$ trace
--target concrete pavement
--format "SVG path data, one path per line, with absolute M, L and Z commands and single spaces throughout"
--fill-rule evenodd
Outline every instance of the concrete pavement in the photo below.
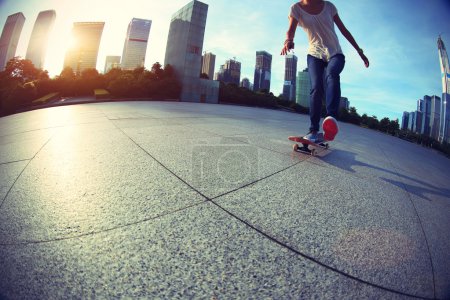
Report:
M 308 127 L 308 116 L 264 109 L 222 105 L 152 102 L 125 102 L 78 105 L 50 108 L 0 118 L 0 299 L 126 298 L 291 299 L 381 298 L 388 299 L 427 298 L 450 299 L 450 160 L 433 151 L 381 133 L 341 123 L 341 133 L 330 149 L 315 157 L 293 152 L 287 136 L 305 133 Z

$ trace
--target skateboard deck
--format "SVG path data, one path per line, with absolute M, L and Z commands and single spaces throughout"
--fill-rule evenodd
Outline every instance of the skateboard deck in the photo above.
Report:
M 288 139 L 297 143 L 293 145 L 293 150 L 297 152 L 300 152 L 308 154 L 315 156 L 317 153 L 317 149 L 320 149 L 325 150 L 329 148 L 329 144 L 325 141 L 320 143 L 315 143 L 309 140 L 308 140 L 301 136 L 289 136 Z M 298 145 L 299 142 L 302 146 Z

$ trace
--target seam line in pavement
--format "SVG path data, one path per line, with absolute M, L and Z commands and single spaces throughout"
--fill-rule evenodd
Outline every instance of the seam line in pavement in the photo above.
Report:
M 226 209 L 214 201 L 213 200 L 247 187 L 256 183 L 274 176 L 291 168 L 303 162 L 303 161 L 298 162 L 274 173 L 263 178 L 257 180 L 213 198 L 212 199 L 203 194 L 180 177 L 153 156 L 124 132 L 121 128 L 117 127 L 120 131 L 138 147 L 159 164 L 178 179 L 207 200 L 206 202 L 210 202 L 238 221 L 261 235 L 269 240 L 290 251 L 325 268 L 348 278 L 367 285 L 383 290 L 400 295 L 405 296 L 422 299 L 436 299 L 434 298 L 428 298 L 406 293 L 392 289 L 363 280 L 320 261 L 311 256 L 307 255 L 280 241 L 249 223 Z
M 0 163 L 0 166 L 2 166 L 15 163 L 27 161 L 29 161 L 33 158 L 29 159 L 25 159 L 13 161 L 6 162 Z
M 392 289 L 379 285 L 366 281 L 347 273 L 336 268 L 328 265 L 318 260 L 313 257 L 306 254 L 280 241 L 268 234 L 246 221 L 242 219 L 233 213 L 222 207 L 222 206 L 211 200 L 212 203 L 235 219 L 252 229 L 271 241 L 288 250 L 298 255 L 319 265 L 327 269 L 339 274 L 343 276 L 364 284 L 380 289 L 400 295 L 412 297 L 422 299 L 436 299 L 434 298 L 427 298 L 415 295 L 410 294 Z
M 0 204 L 0 210 L 2 209 L 3 205 L 5 202 L 10 193 L 17 182 L 19 178 L 20 178 L 31 162 L 41 151 L 50 141 L 53 138 L 54 134 L 54 132 L 51 136 L 44 144 L 35 154 L 28 162 L 16 178 L 13 183 L 10 187 L 4 198 L 2 200 Z
M 148 218 L 130 223 L 119 225 L 113 227 L 98 231 L 90 232 L 82 234 L 65 237 L 50 239 L 48 240 L 24 241 L 16 243 L 0 243 L 0 246 L 23 246 L 41 244 L 56 242 L 86 237 L 112 231 L 119 229 L 124 228 L 154 220 L 176 213 L 189 209 L 193 207 L 201 205 L 210 201 L 204 200 L 184 207 L 161 214 Z
M 426 245 L 429 256 L 432 274 L 433 286 L 433 293 L 435 299 L 436 297 L 436 291 L 435 274 L 433 261 L 429 244 L 423 225 L 423 223 L 409 191 L 404 183 L 400 181 L 401 184 L 408 197 L 416 215 L 419 222 Z M 395 171 L 396 175 L 399 177 L 401 177 L 398 170 L 389 157 L 382 148 L 377 144 L 379 148 Z

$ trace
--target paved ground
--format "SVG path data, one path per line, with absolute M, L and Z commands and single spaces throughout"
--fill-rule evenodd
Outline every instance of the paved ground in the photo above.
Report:
M 341 133 L 331 150 L 314 157 L 292 152 L 287 136 L 307 132 L 308 116 L 262 109 L 218 105 L 148 102 L 128 102 L 69 106 L 28 112 L 0 119 L 0 298 L 27 299 L 114 297 L 235 299 L 240 298 L 266 299 L 313 298 L 328 299 L 371 298 L 402 299 L 412 297 L 450 299 L 450 160 L 425 148 L 376 132 L 345 124 L 341 124 Z

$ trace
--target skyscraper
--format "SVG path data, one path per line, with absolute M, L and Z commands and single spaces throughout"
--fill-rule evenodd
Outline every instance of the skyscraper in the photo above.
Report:
M 310 108 L 310 96 L 311 84 L 308 70 L 307 68 L 300 72 L 299 72 L 297 77 L 296 96 L 296 103 L 306 108 Z
M 350 108 L 350 103 L 347 97 L 341 97 L 340 100 L 339 106 L 339 110 L 344 109 L 348 111 Z
M 421 129 L 417 129 L 418 133 L 423 134 L 427 136 L 430 136 L 431 128 L 430 128 L 431 108 L 431 97 L 426 95 L 423 100 L 422 120 Z
M 251 89 L 251 84 L 249 79 L 247 78 L 243 78 L 241 82 L 240 87 L 243 87 L 249 90 Z
M 296 83 L 297 67 L 297 63 L 298 59 L 295 55 L 291 54 L 287 54 L 285 58 L 285 79 L 283 89 L 283 98 L 290 101 L 295 101 L 296 97 Z
M 410 113 L 405 111 L 403 114 L 402 118 L 401 129 L 402 130 L 407 130 L 409 127 L 409 123 Z
M 215 66 L 216 55 L 215 55 L 211 53 L 205 53 L 202 57 L 202 69 L 201 73 L 206 74 L 207 74 L 209 79 L 213 79 Z
M 254 91 L 266 90 L 270 92 L 271 74 L 272 55 L 265 51 L 256 51 L 256 63 L 254 77 Z
M 74 42 L 70 49 L 67 50 L 65 58 L 64 67 L 71 67 L 79 75 L 84 69 L 96 68 L 98 52 L 105 22 L 75 22 L 72 31 Z
M 438 41 L 438 45 L 439 55 L 441 67 L 443 91 L 441 105 L 440 127 L 439 132 L 439 141 L 450 143 L 450 106 L 448 105 L 450 100 L 450 68 L 448 56 L 444 43 L 439 35 Z
M 111 69 L 115 68 L 119 68 L 120 66 L 120 64 L 121 56 L 106 56 L 105 67 L 104 72 L 105 74 L 109 72 Z
M 44 64 L 49 34 L 51 30 L 55 20 L 56 14 L 54 10 L 48 10 L 40 12 L 36 19 L 30 39 L 26 54 L 26 59 L 31 60 L 35 67 L 40 69 L 44 69 Z
M 224 65 L 221 65 L 220 70 L 219 69 L 217 80 L 222 82 L 236 84 L 238 87 L 240 82 L 241 68 L 241 63 L 233 59 L 231 59 L 226 61 Z
M 145 62 L 145 57 L 147 49 L 149 35 L 151 27 L 152 21 L 144 19 L 133 18 L 129 24 L 123 50 L 122 60 L 121 64 L 121 68 L 125 70 L 132 70 L 139 67 L 143 67 Z
M 193 0 L 173 15 L 170 26 L 165 57 L 165 65 L 169 64 L 174 68 L 175 72 L 182 84 L 182 89 L 180 101 L 218 103 L 219 82 L 205 79 L 200 79 L 202 54 L 206 22 L 208 10 L 208 5 L 196 0 Z
M 439 136 L 440 121 L 441 111 L 441 101 L 440 97 L 436 96 L 432 96 L 431 99 L 430 120 L 430 136 L 435 139 L 437 140 Z
M 8 17 L 3 28 L 2 34 L 0 38 L 0 71 L 4 70 L 9 60 L 11 60 L 15 55 L 17 48 L 18 43 L 20 36 L 25 20 L 24 16 L 21 12 L 8 16 Z

